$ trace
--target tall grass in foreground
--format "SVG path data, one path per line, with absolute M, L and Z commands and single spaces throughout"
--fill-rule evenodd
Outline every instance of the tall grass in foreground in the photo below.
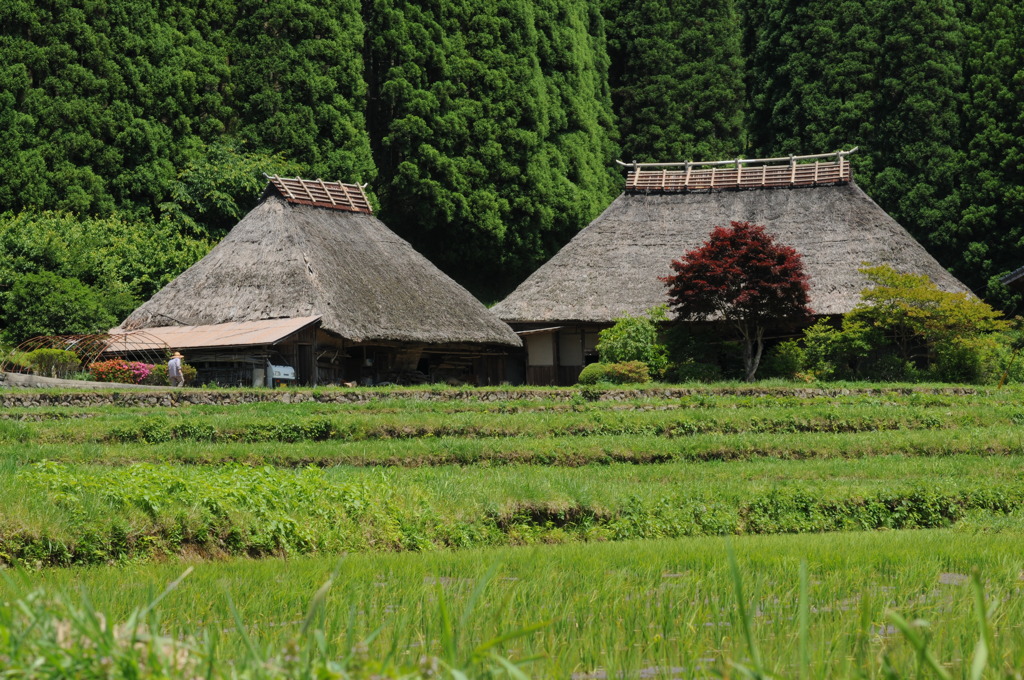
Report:
M 231 657 L 218 656 L 217 636 L 210 634 L 170 636 L 162 631 L 156 606 L 191 573 L 190 567 L 151 602 L 132 611 L 123 621 L 111 622 L 83 596 L 78 604 L 66 596 L 50 600 L 39 590 L 6 605 L 0 614 L 0 676 L 32 678 L 129 678 L 141 680 L 149 678 L 267 678 L 312 679 L 341 678 L 526 678 L 522 670 L 494 650 L 502 643 L 530 633 L 540 625 L 502 635 L 474 646 L 461 643 L 458 628 L 440 592 L 438 612 L 441 649 L 438 655 L 422 655 L 412 664 L 399 662 L 394 647 L 382 656 L 371 660 L 365 646 L 376 634 L 353 644 L 350 639 L 346 655 L 331 657 L 322 628 L 315 627 L 319 610 L 334 580 L 329 578 L 314 594 L 296 633 L 280 647 L 257 645 L 245 631 L 246 624 L 229 601 L 237 632 L 244 645 L 241 653 Z M 466 608 L 471 611 L 487 583 L 483 578 Z
M 1011 678 L 1024 663 L 1024 597 L 1021 593 L 1021 530 L 991 533 L 948 531 L 735 538 L 732 563 L 721 538 L 410 555 L 359 555 L 337 560 L 262 561 L 202 564 L 160 603 L 160 628 L 168 637 L 197 640 L 198 659 L 210 648 L 216 650 L 216 672 L 233 659 L 237 670 L 249 672 L 248 658 L 363 659 L 365 667 L 428 671 L 462 663 L 481 642 L 496 641 L 476 658 L 497 673 L 516 673 L 490 655 L 491 650 L 532 676 L 585 679 L 698 677 L 859 678 Z M 96 607 L 117 621 L 148 602 L 183 570 L 180 564 L 44 572 L 22 577 L 23 585 L 7 585 L 6 599 L 40 584 L 52 593 L 84 586 Z M 333 587 L 312 596 L 333 573 Z M 502 639 L 509 631 L 526 634 Z

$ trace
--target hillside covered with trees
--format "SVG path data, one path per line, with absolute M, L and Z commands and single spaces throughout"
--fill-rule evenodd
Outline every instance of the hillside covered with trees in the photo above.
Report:
M 259 198 L 263 172 L 369 183 L 382 220 L 486 302 L 499 299 L 601 211 L 622 187 L 613 160 L 693 160 L 813 153 L 860 145 L 853 161 L 858 183 L 976 293 L 1012 313 L 1018 308 L 997 277 L 1024 264 L 1024 7 L 1012 0 L 717 1 L 511 0 L 498 4 L 476 0 L 287 0 L 41 0 L 11 0 L 0 5 L 0 324 L 10 341 L 32 331 L 62 332 L 73 328 L 28 328 L 14 321 L 30 303 L 40 319 L 51 306 L 74 298 L 77 323 L 99 326 L 118 319 L 204 253 Z

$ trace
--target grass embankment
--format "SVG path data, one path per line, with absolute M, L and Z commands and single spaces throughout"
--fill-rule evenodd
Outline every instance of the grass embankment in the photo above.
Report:
M 187 658 L 207 664 L 202 649 L 218 650 L 212 668 L 219 672 L 262 668 L 266 675 L 308 655 L 345 661 L 356 677 L 371 676 L 379 663 L 429 671 L 436 656 L 458 664 L 478 644 L 543 621 L 539 630 L 498 645 L 497 650 L 535 677 L 614 678 L 741 677 L 732 663 L 752 664 L 724 543 L 719 539 L 673 540 L 434 553 L 200 564 L 159 606 L 163 629 L 174 640 L 193 635 L 200 653 Z M 999 532 L 994 525 L 924 532 L 884 532 L 732 539 L 742 580 L 743 602 L 765 670 L 774 677 L 887 678 L 918 676 L 919 650 L 909 643 L 887 611 L 927 622 L 928 651 L 952 677 L 969 677 L 980 630 L 969 576 L 975 568 L 982 574 L 987 603 L 997 603 L 988 618 L 987 677 L 1012 677 L 1024 664 L 1024 601 L 1019 584 L 1024 562 L 1018 547 L 1023 536 L 1019 525 Z M 179 563 L 38 573 L 6 586 L 4 600 L 41 585 L 51 591 L 86 589 L 93 604 L 115 622 L 150 600 L 184 570 Z M 312 596 L 336 569 L 337 575 L 305 635 L 302 631 Z M 801 596 L 800 561 L 808 562 L 807 597 Z M 43 624 L 32 637 L 34 645 L 55 633 Z M 449 611 L 456 639 L 446 636 L 444 608 Z

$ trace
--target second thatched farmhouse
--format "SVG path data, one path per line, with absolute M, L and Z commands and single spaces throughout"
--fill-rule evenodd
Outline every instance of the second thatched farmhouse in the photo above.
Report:
M 444 380 L 489 384 L 504 381 L 504 357 L 510 349 L 522 346 L 516 334 L 478 301 L 375 217 L 361 185 L 273 177 L 259 202 L 209 254 L 166 286 L 122 322 L 121 330 L 137 332 L 140 343 L 158 343 L 186 354 L 186 362 L 199 368 L 198 381 L 237 385 L 271 385 L 275 375 L 303 384 L 405 382 Z
M 527 381 L 536 384 L 572 384 L 585 364 L 596 359 L 597 333 L 623 314 L 637 315 L 666 302 L 665 286 L 658 278 L 671 274 L 668 263 L 702 244 L 715 225 L 727 226 L 732 220 L 764 224 L 778 242 L 795 248 L 802 256 L 810 281 L 811 308 L 819 315 L 838 315 L 852 310 L 867 282 L 859 270 L 864 264 L 889 265 L 904 273 L 926 274 L 943 290 L 966 293 L 968 289 L 952 276 L 904 229 L 855 184 L 846 151 L 827 155 L 678 164 L 631 164 L 624 192 L 598 217 L 492 310 L 521 334 L 527 349 Z

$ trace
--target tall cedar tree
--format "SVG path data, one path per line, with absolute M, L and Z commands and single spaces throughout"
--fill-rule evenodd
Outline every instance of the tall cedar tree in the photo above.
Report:
M 873 14 L 876 0 L 853 0 L 797 2 L 793 0 L 749 0 L 746 4 L 746 52 L 748 59 L 746 74 L 750 101 L 749 123 L 751 150 L 755 156 L 818 153 L 860 144 L 865 151 L 854 157 L 858 170 L 870 173 L 873 157 L 870 150 L 876 135 L 873 115 L 877 100 L 876 66 L 880 57 L 881 33 Z
M 990 303 L 1002 306 L 1009 316 L 1020 311 L 1020 296 L 1011 296 L 998 280 L 1024 263 L 1024 90 L 1024 5 L 1014 0 L 979 0 L 969 4 L 971 15 L 965 18 L 966 48 L 965 76 L 969 94 L 965 109 L 967 156 L 964 176 L 971 179 L 964 184 L 965 204 L 961 225 L 966 243 L 959 268 L 977 272 L 977 281 L 985 281 L 984 295 Z
M 145 179 L 158 185 L 173 178 L 173 171 L 159 157 L 170 139 L 166 126 L 146 117 L 144 107 L 151 90 L 147 81 L 153 70 L 149 57 L 162 48 L 153 31 L 155 11 L 149 6 L 130 7 L 127 1 L 107 3 L 89 12 L 80 3 L 61 0 L 45 3 L 15 0 L 0 8 L 1 44 L 0 101 L 0 150 L 4 159 L 5 179 L 0 195 L 4 206 L 25 206 L 109 213 L 119 197 L 118 185 L 134 185 Z M 130 195 L 131 200 L 145 201 L 145 192 Z M 128 60 L 134 68 L 123 68 Z
M 376 0 L 367 3 L 367 63 L 375 157 L 382 177 L 377 184 L 383 219 L 440 267 L 484 299 L 500 297 L 549 256 L 604 207 L 616 189 L 608 167 L 614 155 L 601 18 L 581 0 L 560 3 L 516 1 L 498 5 L 482 0 L 457 0 L 445 3 L 410 3 L 403 0 Z
M 363 24 L 358 0 L 238 0 L 238 17 L 232 36 L 234 65 L 232 74 L 239 136 L 259 148 L 281 153 L 303 165 L 307 176 L 352 182 L 372 180 L 375 175 L 364 117 L 366 90 L 362 60 Z
M 651 0 L 641 3 L 618 0 L 605 0 L 604 13 L 608 21 L 609 49 L 613 65 L 610 76 L 614 108 L 618 120 L 623 159 L 646 161 L 712 160 L 736 155 L 744 151 L 743 130 L 745 102 L 740 13 L 734 0 Z
M 963 47 L 962 25 L 955 13 L 953 0 L 885 0 L 877 19 L 885 28 L 878 70 L 880 77 L 879 99 L 874 117 L 878 131 L 875 151 L 885 160 L 867 186 L 873 198 L 908 229 L 940 262 L 949 263 L 959 257 L 966 245 L 960 226 L 960 188 L 964 157 L 961 141 L 961 109 L 963 101 L 963 76 L 959 60 Z M 955 266 L 954 273 L 973 289 L 980 283 L 975 273 L 962 266 Z
M 802 257 L 791 247 L 776 244 L 763 226 L 745 222 L 732 222 L 729 228 L 715 227 L 706 242 L 670 264 L 675 273 L 662 279 L 668 287 L 669 306 L 681 321 L 710 320 L 727 322 L 737 329 L 744 343 L 745 380 L 753 382 L 762 353 L 765 327 L 784 321 L 798 321 L 810 317 L 808 278 L 803 269 Z
M 845 0 L 841 1 L 747 0 L 748 87 L 751 100 L 750 123 L 752 150 L 756 155 L 820 152 L 858 144 L 862 152 L 852 157 L 859 184 L 943 262 L 953 263 L 966 245 L 959 226 L 960 195 L 959 178 L 962 171 L 961 118 L 963 79 L 959 61 L 963 46 L 962 30 L 951 0 Z M 973 272 L 960 265 L 955 271 L 970 285 L 977 285 Z
M 227 0 L 214 0 L 185 8 L 172 3 L 140 3 L 135 0 L 108 0 L 99 4 L 73 0 L 14 0 L 0 4 L 0 157 L 4 158 L 4 180 L 0 185 L 0 206 L 7 208 L 61 209 L 106 216 L 116 207 L 150 217 L 166 199 L 194 139 L 222 134 L 230 111 L 223 92 L 229 70 L 220 31 L 210 18 L 233 15 L 233 5 Z
M 149 220 L 188 213 L 183 232 L 227 226 L 233 211 L 204 211 L 177 199 L 182 178 L 218 177 L 216 149 L 232 149 L 236 169 L 273 156 L 297 165 L 296 174 L 371 181 L 382 202 L 381 216 L 429 256 L 485 297 L 496 297 L 541 261 L 607 203 L 622 181 L 609 174 L 619 135 L 626 158 L 675 159 L 818 152 L 857 144 L 862 152 L 852 157 L 858 182 L 974 290 L 994 302 L 1012 303 L 997 278 L 1024 262 L 1024 33 L 1024 6 L 1011 0 L 746 0 L 625 3 L 620 0 L 511 0 L 500 7 L 478 0 L 329 0 L 321 4 L 275 0 L 165 0 L 9 0 L 0 4 L 0 210 L 63 210 L 90 217 L 118 213 Z M 245 208 L 251 181 L 211 186 L 216 202 Z M 740 79 L 747 85 L 747 103 L 736 99 Z M 614 130 L 611 89 L 620 121 Z

